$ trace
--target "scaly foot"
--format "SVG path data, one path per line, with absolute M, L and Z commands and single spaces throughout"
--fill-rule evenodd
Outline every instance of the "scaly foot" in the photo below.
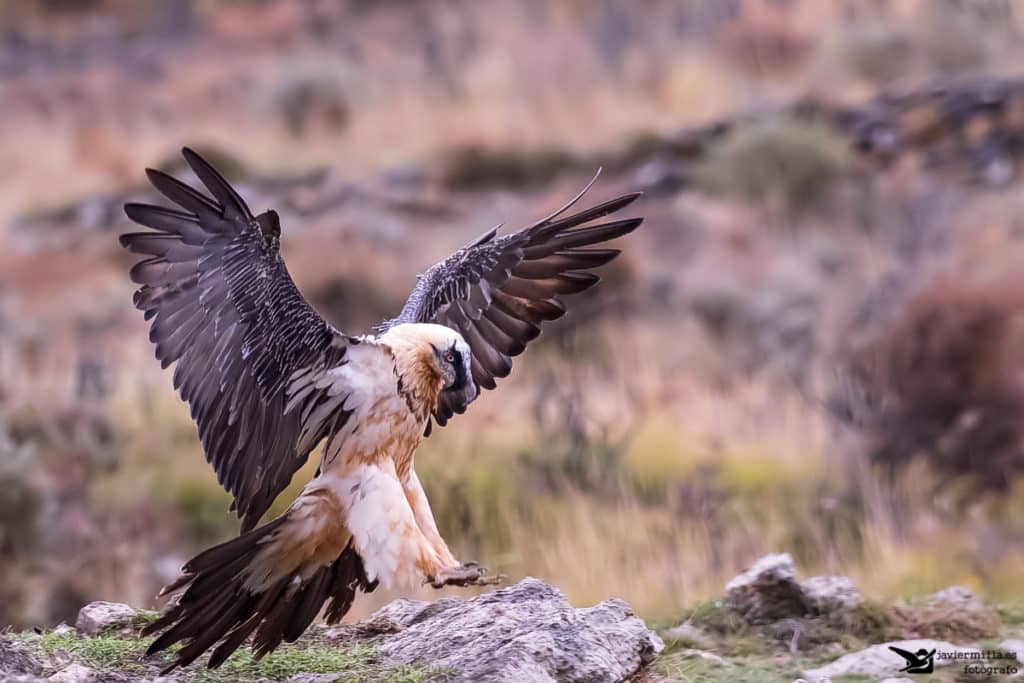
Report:
M 480 566 L 475 562 L 467 562 L 460 566 L 443 569 L 435 575 L 427 578 L 425 582 L 436 588 L 441 588 L 446 585 L 463 586 L 473 586 L 494 585 L 500 583 L 502 579 L 501 575 L 487 576 L 487 569 Z

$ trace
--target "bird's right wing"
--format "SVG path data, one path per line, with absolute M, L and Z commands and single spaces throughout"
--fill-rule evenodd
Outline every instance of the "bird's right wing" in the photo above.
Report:
M 256 216 L 226 180 L 195 152 L 185 148 L 182 155 L 212 195 L 208 197 L 158 170 L 146 171 L 155 188 L 181 209 L 131 203 L 124 206 L 129 219 L 154 230 L 121 235 L 121 243 L 131 251 L 148 256 L 131 268 L 130 277 L 139 287 L 134 302 L 151 322 L 150 337 L 163 368 L 176 363 L 173 381 L 196 421 L 207 460 L 214 467 L 220 483 L 234 496 L 233 508 L 243 520 L 243 531 L 253 528 L 320 440 L 342 428 L 350 413 L 344 409 L 345 387 L 333 386 L 328 370 L 344 363 L 352 340 L 334 329 L 315 312 L 295 286 L 279 253 L 280 229 L 277 214 L 271 210 Z

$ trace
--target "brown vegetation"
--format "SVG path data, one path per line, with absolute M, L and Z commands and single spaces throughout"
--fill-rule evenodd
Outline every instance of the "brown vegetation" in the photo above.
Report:
M 965 486 L 968 495 L 984 491 L 1009 492 L 1024 469 L 1024 389 L 1019 376 L 1024 363 L 1024 289 L 1019 258 L 1010 257 L 997 264 L 987 263 L 962 266 L 956 272 L 937 274 L 909 299 L 904 310 L 853 351 L 852 370 L 860 384 L 854 389 L 861 398 L 852 415 L 866 433 L 872 459 L 892 470 L 905 468 L 916 458 L 923 458 L 940 477 L 940 486 L 956 482 Z

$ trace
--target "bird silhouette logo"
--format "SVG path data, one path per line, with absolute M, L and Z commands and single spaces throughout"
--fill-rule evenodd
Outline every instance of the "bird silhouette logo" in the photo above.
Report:
M 893 646 L 889 646 L 889 649 L 902 657 L 906 662 L 906 666 L 898 671 L 901 673 L 922 674 L 932 673 L 934 669 L 933 659 L 936 651 L 934 648 L 930 652 L 922 648 L 915 653 Z

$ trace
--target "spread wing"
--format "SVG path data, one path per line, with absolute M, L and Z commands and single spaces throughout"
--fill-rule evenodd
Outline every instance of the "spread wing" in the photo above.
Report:
M 124 206 L 129 219 L 154 230 L 121 235 L 121 243 L 131 251 L 148 256 L 130 270 L 131 279 L 140 286 L 133 300 L 151 322 L 150 337 L 163 368 L 176 363 L 172 382 L 190 406 L 208 462 L 214 467 L 220 483 L 234 496 L 233 508 L 243 520 L 243 531 L 253 527 L 321 439 L 339 429 L 349 414 L 342 408 L 346 396 L 336 387 L 326 388 L 323 371 L 343 363 L 350 340 L 322 319 L 298 292 L 279 253 L 280 224 L 274 210 L 254 216 L 237 192 L 201 157 L 186 147 L 182 155 L 213 197 L 208 197 L 158 170 L 146 171 L 153 186 L 181 209 L 132 203 Z
M 443 324 L 459 331 L 472 349 L 472 377 L 479 388 L 495 389 L 497 380 L 511 373 L 511 358 L 523 352 L 528 342 L 540 335 L 541 323 L 561 317 L 567 311 L 559 296 L 581 292 L 595 285 L 600 278 L 590 271 L 613 260 L 620 252 L 616 249 L 589 248 L 628 234 L 639 226 L 643 218 L 622 219 L 593 225 L 584 225 L 624 208 L 638 198 L 641 193 L 630 193 L 568 216 L 563 215 L 578 202 L 597 178 L 557 212 L 518 232 L 497 238 L 497 227 L 423 273 L 398 317 L 382 324 L 381 329 L 408 322 Z M 433 418 L 442 426 L 458 409 L 443 394 Z

